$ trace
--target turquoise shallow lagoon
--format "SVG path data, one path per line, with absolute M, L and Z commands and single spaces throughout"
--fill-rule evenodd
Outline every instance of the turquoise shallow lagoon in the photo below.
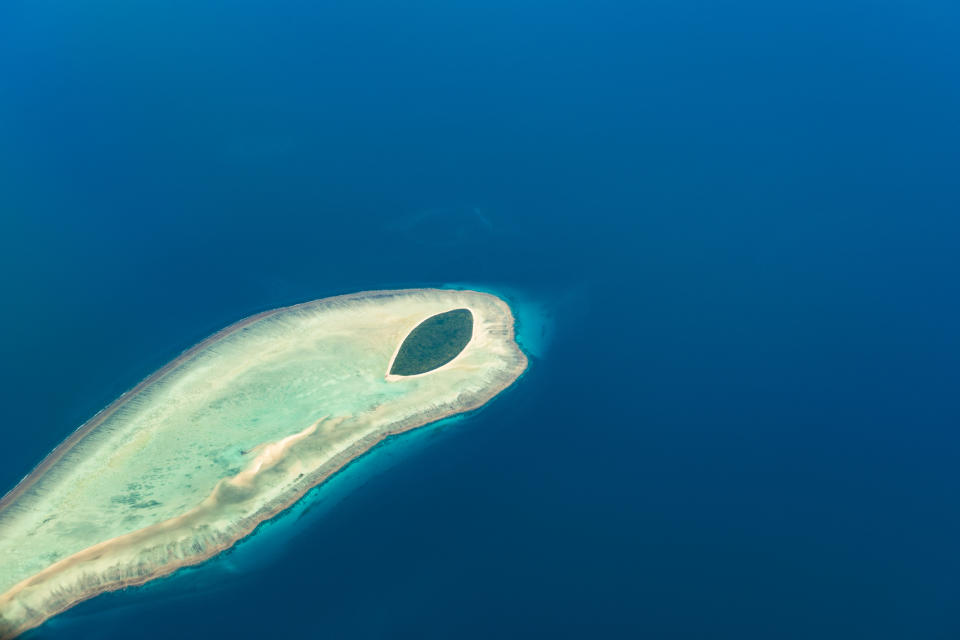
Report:
M 77 5 L 11 0 L 0 6 L 0 296 L 1 487 L 10 488 L 77 426 L 189 346 L 239 318 L 270 308 L 353 291 L 469 282 L 501 293 L 515 306 L 531 366 L 516 385 L 478 412 L 389 441 L 226 555 L 152 585 L 91 600 L 27 635 L 34 640 L 299 637 L 366 638 L 615 637 L 956 639 L 960 537 L 956 365 L 960 358 L 957 236 L 960 96 L 956 76 L 959 13 L 955 2 L 880 3 L 637 2 L 322 3 L 100 2 Z
M 211 594 L 222 591 L 224 582 L 250 576 L 272 564 L 284 561 L 284 549 L 322 522 L 339 503 L 371 479 L 386 473 L 409 459 L 412 454 L 444 437 L 448 430 L 468 427 L 476 422 L 486 407 L 481 407 L 470 412 L 449 417 L 409 432 L 390 437 L 367 453 L 359 457 L 279 515 L 262 523 L 253 534 L 243 539 L 231 549 L 199 565 L 181 569 L 173 575 L 118 594 L 106 593 L 92 609 L 109 615 L 112 610 L 126 608 L 139 604 L 182 598 L 186 594 Z M 535 336 L 524 335 L 518 327 L 517 338 L 526 344 L 544 345 L 539 340 L 551 320 L 544 313 L 543 307 L 519 298 L 515 292 L 510 296 L 517 309 L 523 308 L 524 326 Z M 73 633 L 72 612 L 48 623 L 48 627 L 59 629 L 58 633 Z M 486 292 L 505 298 L 504 293 L 487 287 Z M 447 288 L 464 289 L 466 285 L 461 284 Z M 515 393 L 511 387 L 501 395 Z

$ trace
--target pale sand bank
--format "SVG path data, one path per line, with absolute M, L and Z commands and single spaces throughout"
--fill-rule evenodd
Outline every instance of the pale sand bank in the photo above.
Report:
M 528 363 L 514 340 L 514 319 L 508 306 L 497 297 L 479 292 L 423 289 L 361 293 L 316 301 L 258 314 L 215 334 L 158 371 L 92 419 L 53 452 L 0 503 L 0 638 L 5 640 L 98 593 L 145 582 L 206 559 L 227 548 L 384 438 L 482 405 L 517 379 Z M 386 375 L 404 337 L 425 318 L 456 308 L 468 308 L 474 316 L 473 338 L 455 359 L 432 372 L 408 377 Z

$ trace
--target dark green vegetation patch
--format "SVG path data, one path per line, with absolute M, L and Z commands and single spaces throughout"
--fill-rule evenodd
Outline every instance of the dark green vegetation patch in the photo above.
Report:
M 473 315 L 468 309 L 455 309 L 429 318 L 417 326 L 407 337 L 402 344 L 391 368 L 390 374 L 405 376 L 420 374 L 437 368 L 453 360 L 465 347 L 471 338 L 473 329 Z

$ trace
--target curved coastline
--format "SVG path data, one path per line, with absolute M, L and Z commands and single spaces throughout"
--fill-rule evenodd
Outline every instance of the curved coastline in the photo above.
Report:
M 304 307 L 321 302 L 344 301 L 359 298 L 373 298 L 379 295 L 424 291 L 430 289 L 404 289 L 400 290 L 380 290 L 340 295 L 263 311 L 240 320 L 220 330 L 184 351 L 171 361 L 145 378 L 97 413 L 89 420 L 81 425 L 53 450 L 10 490 L 0 498 L 0 519 L 3 511 L 21 495 L 32 487 L 37 480 L 87 435 L 120 409 L 139 392 L 158 381 L 202 350 L 243 328 L 277 313 Z
M 181 568 L 203 563 L 244 539 L 262 524 L 288 509 L 308 493 L 386 440 L 401 434 L 481 407 L 519 378 L 527 367 L 527 359 L 517 344 L 513 316 L 505 303 L 490 293 L 470 291 L 469 293 L 492 298 L 507 309 L 508 323 L 504 328 L 503 341 L 515 351 L 513 364 L 480 392 L 458 395 L 455 402 L 449 402 L 396 422 L 354 442 L 308 474 L 302 474 L 295 490 L 263 504 L 253 514 L 234 523 L 229 535 L 170 561 L 151 568 L 139 566 L 134 574 L 124 575 L 115 572 L 104 581 L 86 580 L 81 591 L 66 594 L 41 615 L 9 628 L 4 628 L 3 603 L 20 590 L 84 562 L 99 560 L 113 549 L 131 547 L 155 534 L 174 529 L 196 515 L 207 501 L 182 515 L 115 538 L 111 538 L 58 561 L 37 574 L 33 575 L 0 594 L 0 639 L 6 640 L 40 624 L 51 617 L 79 603 L 102 593 L 142 584 L 170 574 Z M 143 390 L 162 379 L 204 349 L 259 321 L 279 313 L 334 303 L 451 290 L 405 289 L 363 292 L 316 300 L 261 312 L 228 326 L 186 350 L 171 362 L 149 376 L 86 422 L 57 447 L 0 501 L 0 520 L 5 509 L 12 505 L 82 440 Z M 238 476 L 225 478 L 222 483 L 237 483 Z M 325 417 L 305 431 L 315 430 Z M 214 494 L 225 487 L 218 484 Z M 296 433 L 287 439 L 299 437 Z
M 516 342 L 527 357 L 542 358 L 548 350 L 554 328 L 554 315 L 553 304 L 508 286 L 486 286 L 472 282 L 448 282 L 440 285 L 439 289 L 450 290 L 469 290 L 494 296 L 504 301 L 509 305 L 514 316 L 515 326 Z

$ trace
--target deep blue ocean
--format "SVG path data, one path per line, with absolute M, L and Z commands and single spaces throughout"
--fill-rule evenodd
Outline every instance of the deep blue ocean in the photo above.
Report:
M 960 6 L 953 0 L 665 1 L 99 0 L 4 0 L 0 5 L 0 338 L 0 494 L 9 489 L 73 429 L 182 350 L 237 319 L 268 308 L 358 290 L 465 283 L 503 293 L 518 307 L 533 365 L 517 384 L 477 413 L 389 441 L 225 556 L 151 585 L 93 599 L 27 635 L 30 640 L 337 638 L 957 639 L 960 627 Z

